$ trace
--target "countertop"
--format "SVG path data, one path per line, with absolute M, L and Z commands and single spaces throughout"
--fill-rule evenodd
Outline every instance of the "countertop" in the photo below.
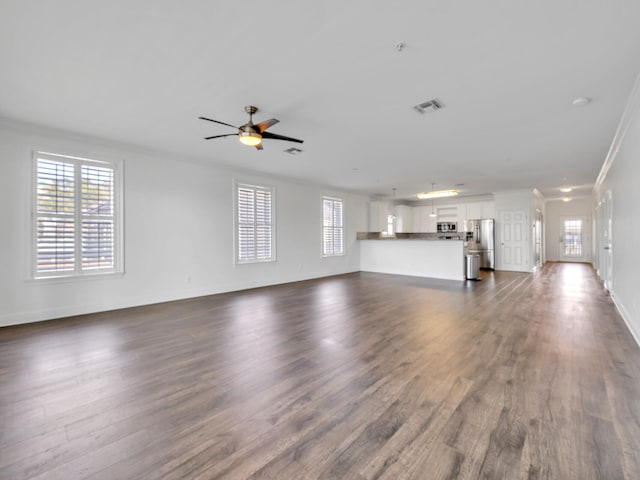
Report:
M 466 238 L 466 232 L 428 233 L 419 232 L 411 233 L 397 233 L 392 236 L 388 236 L 380 232 L 357 232 L 356 240 L 361 240 L 435 240 L 458 241 L 464 241 Z

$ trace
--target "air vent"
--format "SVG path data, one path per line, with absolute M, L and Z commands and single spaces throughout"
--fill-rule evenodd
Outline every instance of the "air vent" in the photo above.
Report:
M 283 151 L 285 152 L 292 155 L 296 155 L 301 153 L 304 151 L 300 149 L 295 147 L 291 147 Z
M 440 109 L 444 107 L 441 101 L 437 99 L 432 99 L 432 100 L 424 102 L 414 106 L 413 108 L 420 113 L 423 114 L 435 111 Z

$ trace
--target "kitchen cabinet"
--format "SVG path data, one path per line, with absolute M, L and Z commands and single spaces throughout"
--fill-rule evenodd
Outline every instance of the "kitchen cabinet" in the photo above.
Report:
M 483 215 L 483 202 L 477 202 L 471 203 L 466 204 L 466 213 L 463 220 L 472 219 L 480 219 L 484 218 Z
M 413 226 L 414 232 L 419 232 L 421 233 L 425 231 L 423 228 L 422 211 L 425 207 L 419 206 L 413 208 Z
M 463 281 L 465 280 L 464 252 L 464 242 L 460 240 L 448 240 L 394 239 L 389 240 L 360 240 L 360 270 L 365 271 L 433 278 Z
M 482 202 L 476 202 L 459 205 L 458 224 L 458 230 L 461 231 L 464 227 L 464 220 L 475 219 L 495 218 L 495 203 L 492 201 L 484 201 Z
M 390 212 L 389 209 L 390 205 L 389 202 L 376 201 L 372 201 L 369 205 L 369 231 L 374 232 L 380 232 L 387 229 L 387 216 Z
M 428 209 L 426 215 L 424 223 L 425 223 L 425 229 L 424 231 L 428 233 L 436 233 L 437 231 L 437 220 L 438 220 L 436 216 L 430 216 L 431 214 L 431 209 Z
M 458 222 L 458 205 L 448 205 L 444 206 L 436 207 L 437 215 L 437 222 L 448 222 L 453 223 Z
M 482 215 L 484 215 L 480 218 L 490 218 L 495 219 L 496 217 L 495 202 L 493 201 L 489 201 L 485 202 L 482 202 L 483 206 L 482 207 Z
M 395 231 L 398 233 L 409 233 L 414 231 L 413 220 L 413 207 L 406 205 L 397 205 L 395 208 L 395 213 L 396 217 L 395 224 Z
M 432 213 L 432 206 L 419 206 L 413 208 L 413 228 L 414 232 L 425 233 L 435 233 L 437 230 L 437 218 L 428 216 Z

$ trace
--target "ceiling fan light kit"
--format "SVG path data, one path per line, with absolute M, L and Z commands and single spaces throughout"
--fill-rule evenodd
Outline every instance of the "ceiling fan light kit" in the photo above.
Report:
M 257 112 L 258 108 L 254 106 L 246 106 L 245 110 L 249 115 L 249 121 L 245 124 L 239 127 L 223 122 L 205 117 L 198 117 L 200 119 L 231 127 L 237 129 L 237 133 L 210 136 L 204 138 L 207 140 L 231 136 L 238 136 L 240 143 L 248 146 L 252 146 L 259 150 L 263 150 L 262 143 L 263 138 L 274 139 L 299 143 L 303 143 L 303 140 L 272 133 L 265 131 L 280 121 L 274 118 L 255 124 L 252 119 L 253 114 Z
M 256 132 L 247 130 L 245 131 L 241 131 L 238 133 L 239 141 L 243 144 L 249 146 L 256 146 L 262 143 L 262 136 Z

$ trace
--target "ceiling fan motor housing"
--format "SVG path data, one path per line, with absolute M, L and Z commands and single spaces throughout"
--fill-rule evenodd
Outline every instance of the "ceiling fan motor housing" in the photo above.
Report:
M 251 121 L 239 127 L 239 135 L 246 134 L 257 134 L 261 133 L 255 128 L 254 129 L 254 125 Z

